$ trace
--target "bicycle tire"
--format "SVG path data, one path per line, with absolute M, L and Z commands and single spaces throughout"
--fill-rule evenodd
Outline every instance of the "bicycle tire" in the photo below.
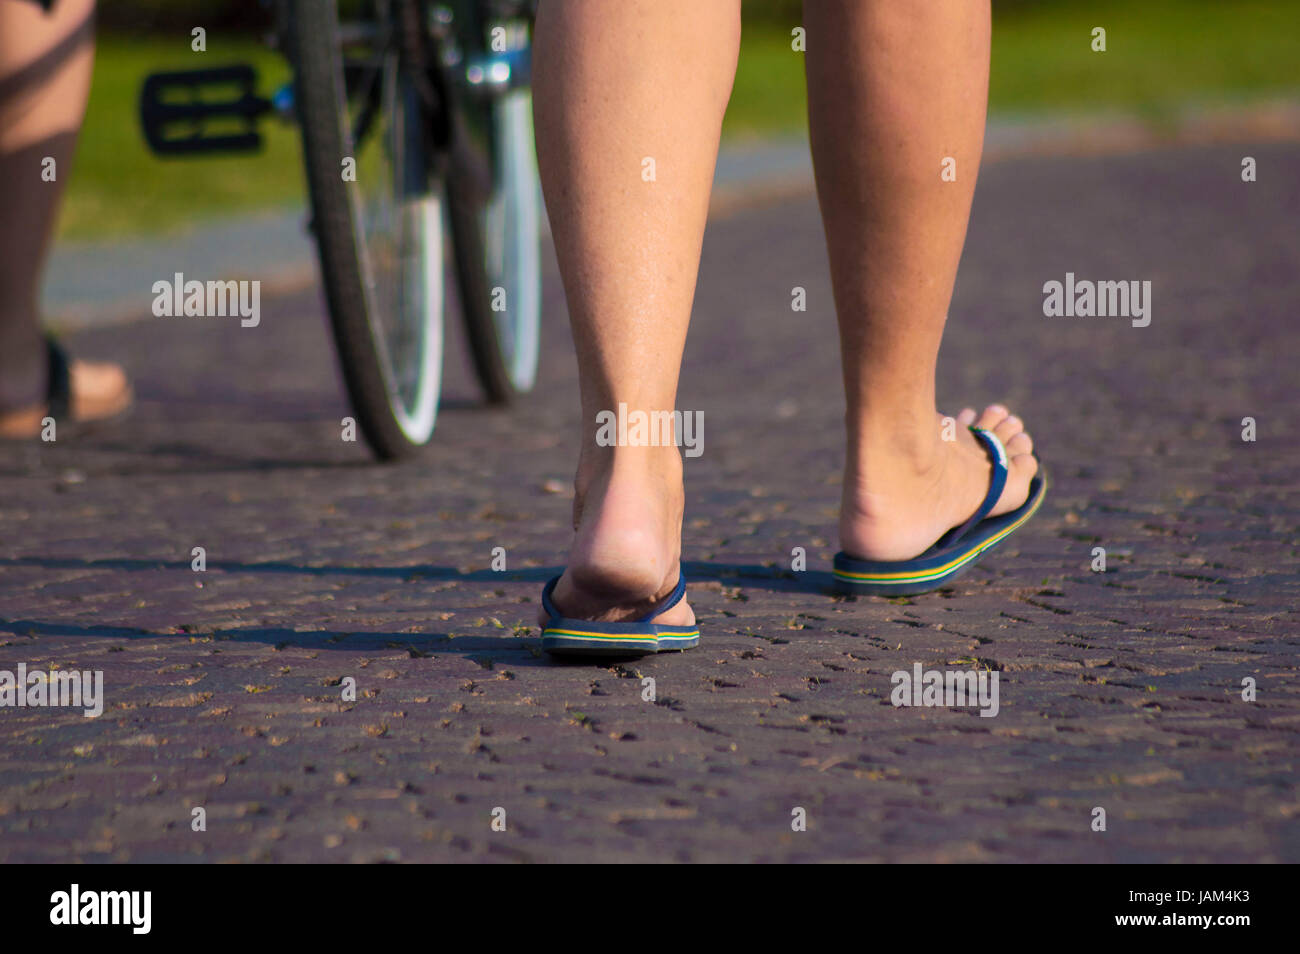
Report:
M 300 127 L 312 217 L 330 323 L 348 396 L 363 436 L 379 458 L 389 460 L 411 457 L 427 444 L 432 432 L 432 418 L 427 422 L 429 434 L 413 440 L 394 405 L 393 373 L 376 341 L 376 307 L 364 277 L 365 267 L 356 232 L 359 211 L 340 172 L 341 159 L 346 156 L 350 138 L 344 131 L 347 117 L 347 91 L 339 46 L 339 23 L 336 5 L 315 0 L 290 0 L 287 39 L 295 75 L 295 104 Z M 420 375 L 434 374 L 432 383 L 420 381 L 418 388 L 432 387 L 435 417 L 441 375 L 443 305 L 440 279 L 437 288 L 436 333 L 425 325 L 421 349 L 436 348 L 436 369 L 424 366 L 431 360 L 422 349 Z M 437 250 L 424 249 L 441 267 L 442 219 L 438 212 Z
M 505 114 L 507 99 L 497 97 L 465 105 L 477 111 L 480 122 L 488 128 L 480 139 L 467 135 L 462 113 L 457 110 L 452 131 L 455 141 L 448 169 L 447 199 L 453 254 L 463 321 L 476 375 L 490 403 L 505 404 L 532 388 L 537 368 L 540 332 L 540 191 L 532 149 L 531 105 L 527 105 L 527 156 L 515 155 L 514 162 L 527 162 L 524 168 L 510 168 L 502 140 L 505 135 L 519 136 L 523 130 L 499 122 Z M 494 286 L 487 265 L 487 227 L 497 228 L 502 234 L 490 236 L 495 242 L 532 242 L 531 259 L 516 275 L 496 276 L 497 280 L 511 285 L 507 309 L 517 309 L 506 328 L 499 313 L 493 308 Z M 511 188 L 518 190 L 516 216 L 489 223 L 486 211 L 489 201 L 506 201 L 502 197 Z M 469 30 L 483 33 L 483 9 L 471 6 L 462 8 L 472 14 Z

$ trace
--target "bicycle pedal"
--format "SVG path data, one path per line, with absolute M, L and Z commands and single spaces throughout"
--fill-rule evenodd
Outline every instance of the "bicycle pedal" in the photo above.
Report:
M 261 137 L 256 128 L 257 119 L 274 108 L 272 102 L 256 94 L 256 73 L 249 64 L 206 69 L 155 73 L 147 76 L 140 95 L 140 117 L 146 141 L 153 152 L 163 155 L 254 152 L 261 148 Z

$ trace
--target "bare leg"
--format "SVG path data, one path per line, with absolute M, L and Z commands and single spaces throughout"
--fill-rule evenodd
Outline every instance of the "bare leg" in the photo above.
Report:
M 936 360 L 963 243 L 981 154 L 986 108 L 990 37 L 989 0 L 817 0 L 804 4 L 811 139 L 840 329 L 846 398 L 847 456 L 840 530 L 843 549 L 859 557 L 887 560 L 914 557 L 975 511 L 988 488 L 989 462 L 964 425 L 977 422 L 974 410 L 962 411 L 955 441 L 943 442 L 935 402 Z M 978 419 L 1001 437 L 1012 460 L 1008 482 L 994 514 L 1006 512 L 1023 503 L 1037 465 L 1020 421 L 995 404 Z M 956 159 L 956 181 L 943 181 L 940 170 L 945 157 Z
M 42 270 L 49 248 L 59 201 L 70 170 L 76 138 L 84 115 L 93 63 L 93 0 L 60 0 L 48 14 L 32 3 L 0 0 L 0 206 L 5 212 L 0 218 L 0 415 L 0 433 L 18 435 L 38 430 L 46 384 L 46 356 L 40 328 L 39 293 Z M 129 397 L 129 387 L 117 366 L 75 362 L 72 371 L 74 417 L 91 417 L 115 410 Z M 53 181 L 43 176 L 52 158 Z
M 629 409 L 672 411 L 695 286 L 722 118 L 734 76 L 740 33 L 739 0 L 589 0 L 552 3 L 540 5 L 535 38 L 535 111 L 540 171 L 568 303 L 580 371 L 583 437 L 575 484 L 575 535 L 565 575 L 555 592 L 556 603 L 571 617 L 618 620 L 638 616 L 677 583 L 683 503 L 681 455 L 676 448 L 596 446 L 596 413 L 626 404 Z M 659 618 L 664 623 L 691 623 L 694 615 L 685 601 Z

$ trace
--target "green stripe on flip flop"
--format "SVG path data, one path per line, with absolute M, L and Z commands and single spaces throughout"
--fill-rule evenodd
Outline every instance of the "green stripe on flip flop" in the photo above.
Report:
M 1046 493 L 1040 493 L 1037 501 L 1021 518 L 970 552 L 940 567 L 928 570 L 896 573 L 882 573 L 876 574 L 834 569 L 833 574 L 836 578 L 849 582 L 866 582 L 901 585 L 914 582 L 926 582 L 949 574 L 977 557 L 984 551 L 1001 540 L 1024 524 L 1034 514 L 1045 498 Z
M 600 633 L 589 632 L 566 629 L 556 629 L 548 628 L 543 631 L 542 636 L 552 635 L 611 641 L 652 641 L 658 638 L 655 633 L 620 634 Z M 698 631 L 689 635 L 698 636 Z

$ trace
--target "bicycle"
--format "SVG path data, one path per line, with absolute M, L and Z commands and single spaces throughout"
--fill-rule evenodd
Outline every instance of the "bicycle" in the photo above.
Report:
M 434 431 L 440 392 L 445 305 L 444 253 L 449 251 L 476 375 L 490 402 L 505 403 L 534 386 L 540 339 L 540 193 L 533 142 L 530 87 L 532 0 L 338 0 L 274 0 L 274 43 L 289 61 L 294 79 L 268 98 L 257 95 L 257 76 L 250 65 L 151 74 L 141 93 L 140 114 L 146 140 L 155 153 L 172 156 L 260 149 L 256 123 L 271 112 L 298 122 L 315 236 L 332 332 L 350 401 L 362 433 L 380 459 L 404 459 L 428 444 Z

